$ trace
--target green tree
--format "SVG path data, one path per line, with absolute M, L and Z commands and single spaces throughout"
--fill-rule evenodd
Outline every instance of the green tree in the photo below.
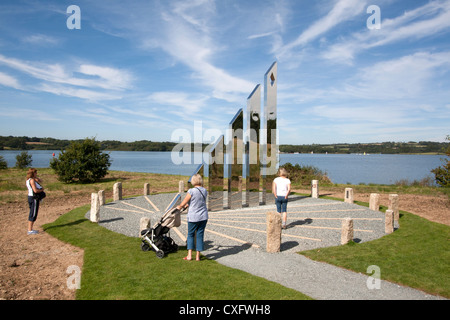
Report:
M 21 169 L 25 168 L 31 165 L 32 161 L 32 155 L 28 154 L 28 152 L 26 151 L 24 151 L 22 152 L 16 156 L 16 162 L 15 167 Z
M 3 156 L 0 156 L 0 169 L 7 169 L 7 163 Z
M 109 154 L 103 153 L 100 150 L 101 145 L 93 138 L 87 138 L 83 141 L 73 141 L 66 150 L 61 152 L 58 158 L 55 158 L 51 161 L 50 166 L 55 171 L 58 176 L 59 180 L 68 183 L 74 182 L 89 183 L 97 181 L 105 176 L 111 164 Z
M 448 158 L 446 159 L 442 159 L 444 165 L 434 169 L 430 172 L 434 173 L 436 182 L 439 185 L 443 187 L 450 187 L 450 159 Z M 447 157 L 450 157 L 450 145 L 446 148 L 446 153 Z M 447 135 L 446 140 L 450 142 L 450 135 Z

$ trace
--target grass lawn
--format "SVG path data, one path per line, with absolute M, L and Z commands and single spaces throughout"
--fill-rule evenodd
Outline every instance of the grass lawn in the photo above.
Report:
M 141 252 L 139 239 L 127 237 L 108 230 L 88 221 L 84 216 L 90 206 L 84 206 L 65 214 L 52 223 L 44 226 L 45 231 L 61 240 L 84 249 L 84 260 L 81 289 L 77 291 L 77 299 L 188 299 L 203 300 L 250 299 L 248 300 L 309 299 L 305 295 L 277 284 L 241 271 L 226 267 L 211 260 L 205 260 L 199 263 L 182 261 L 185 249 L 158 260 L 153 252 Z M 450 298 L 450 227 L 442 224 L 431 222 L 418 216 L 401 211 L 400 228 L 391 234 L 370 242 L 318 249 L 302 252 L 307 257 L 366 274 L 368 265 L 376 265 L 380 267 L 382 279 L 401 284 Z M 90 184 L 64 184 L 59 182 L 51 169 L 38 169 L 38 173 L 44 180 L 46 189 L 55 194 L 89 194 L 101 190 L 111 190 L 114 182 L 123 181 L 126 185 L 124 190 L 141 189 L 144 182 L 150 182 L 152 192 L 172 192 L 178 189 L 178 181 L 187 178 L 180 176 L 119 172 L 113 171 L 98 183 Z M 7 169 L 2 171 L 0 178 L 0 204 L 22 200 L 26 170 Z M 430 194 L 434 192 L 441 192 L 450 196 L 449 189 L 409 186 L 383 186 L 363 185 L 352 187 L 359 188 L 359 192 L 402 193 Z M 336 185 L 340 191 L 344 186 Z
M 54 222 L 44 226 L 44 230 L 59 239 L 84 249 L 84 261 L 81 280 L 81 288 L 77 292 L 77 299 L 86 300 L 146 299 L 159 300 L 299 300 L 311 299 L 308 296 L 265 279 L 251 275 L 245 272 L 224 266 L 212 260 L 205 259 L 200 262 L 192 261 L 183 261 L 182 258 L 186 253 L 185 247 L 181 247 L 179 252 L 170 254 L 162 259 L 158 259 L 153 252 L 143 252 L 140 248 L 140 240 L 115 233 L 99 226 L 84 218 L 85 213 L 89 210 L 89 206 L 83 206 L 63 215 Z
M 432 222 L 420 217 L 400 210 L 400 228 L 393 233 L 373 241 L 357 244 L 352 242 L 343 246 L 324 248 L 305 251 L 299 253 L 315 260 L 321 261 L 366 274 L 368 265 L 377 265 L 380 269 L 381 279 L 390 281 L 435 294 L 450 298 L 450 227 L 442 224 Z

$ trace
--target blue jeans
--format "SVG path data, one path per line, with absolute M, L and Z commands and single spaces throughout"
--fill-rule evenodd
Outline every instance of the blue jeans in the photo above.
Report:
M 207 223 L 207 219 L 202 221 L 196 222 L 188 222 L 188 227 L 187 246 L 187 250 L 193 250 L 194 248 L 194 236 L 195 238 L 195 246 L 197 251 L 203 251 L 204 249 L 204 231 Z
M 287 199 L 283 196 L 277 196 L 275 200 L 275 203 L 277 207 L 277 211 L 278 213 L 287 212 L 287 207 L 288 199 Z

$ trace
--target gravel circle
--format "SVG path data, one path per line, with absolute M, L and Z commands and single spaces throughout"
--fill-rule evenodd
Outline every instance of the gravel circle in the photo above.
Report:
M 317 299 L 433 299 L 440 298 L 409 288 L 390 283 L 386 281 L 381 281 L 381 289 L 369 289 L 367 282 L 371 274 L 360 274 L 323 263 L 313 261 L 295 252 L 325 247 L 340 245 L 342 220 L 346 218 L 353 219 L 355 242 L 366 242 L 385 236 L 385 214 L 362 206 L 331 200 L 293 195 L 289 197 L 287 228 L 282 231 L 281 253 L 266 253 L 266 212 L 277 212 L 273 197 L 268 194 L 267 205 L 225 210 L 210 211 L 205 233 L 205 250 L 201 253 L 208 258 L 213 259 L 222 264 L 248 272 L 297 290 Z M 133 237 L 138 237 L 141 217 L 150 218 L 152 226 L 157 223 L 177 194 L 168 193 L 128 198 L 120 201 L 112 202 L 100 207 L 100 216 L 99 225 L 118 233 Z M 187 234 L 187 216 L 183 213 L 181 227 L 170 231 L 170 235 L 179 246 L 186 246 L 185 238 Z M 213 194 L 210 201 L 220 207 L 221 199 L 215 199 Z M 240 201 L 232 198 L 232 202 L 240 205 Z M 90 211 L 85 215 L 89 219 Z M 399 227 L 395 222 L 394 229 Z M 182 200 L 186 194 L 181 194 Z

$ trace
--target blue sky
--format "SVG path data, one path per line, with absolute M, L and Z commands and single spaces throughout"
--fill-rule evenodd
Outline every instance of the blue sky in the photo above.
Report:
M 67 139 L 95 137 L 99 140 L 133 141 L 138 140 L 169 141 L 175 129 L 188 129 L 194 136 L 194 121 L 202 120 L 203 129 L 216 128 L 223 130 L 239 108 L 246 106 L 246 99 L 256 85 L 263 82 L 264 74 L 274 61 L 278 62 L 278 123 L 281 144 L 342 143 L 397 141 L 443 141 L 450 132 L 450 1 L 341 0 L 327 1 L 274 0 L 114 1 L 53 0 L 46 1 L 2 0 L 0 6 L 0 135 L 48 137 Z M 70 5 L 77 5 L 81 12 L 81 29 L 69 29 L 66 23 L 71 14 L 66 11 Z M 371 4 L 380 7 L 381 29 L 368 28 L 367 21 L 374 13 L 366 11 Z

